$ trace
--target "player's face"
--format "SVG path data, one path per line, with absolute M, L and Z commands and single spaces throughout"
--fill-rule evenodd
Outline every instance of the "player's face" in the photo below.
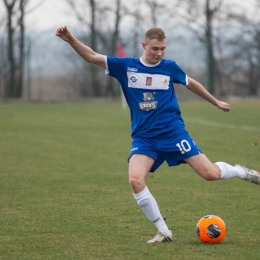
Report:
M 165 39 L 162 41 L 160 41 L 156 39 L 153 39 L 146 42 L 143 42 L 142 45 L 144 49 L 144 56 L 143 54 L 144 62 L 145 62 L 149 64 L 155 64 L 159 62 L 163 57 L 165 53 L 166 47 L 166 39 Z

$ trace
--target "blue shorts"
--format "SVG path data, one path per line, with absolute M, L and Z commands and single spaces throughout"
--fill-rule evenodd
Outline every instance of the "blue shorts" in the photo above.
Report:
M 154 172 L 165 160 L 169 166 L 176 166 L 186 162 L 183 160 L 202 153 L 202 152 L 198 145 L 196 144 L 188 133 L 185 133 L 180 135 L 172 137 L 162 138 L 164 137 L 158 138 L 159 137 L 153 138 L 135 138 L 132 143 L 131 153 L 129 159 L 130 159 L 132 155 L 137 154 L 144 154 L 151 157 L 155 160 L 154 164 L 149 172 Z

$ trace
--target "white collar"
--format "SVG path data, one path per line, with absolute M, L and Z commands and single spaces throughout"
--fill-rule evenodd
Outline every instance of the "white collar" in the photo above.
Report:
M 142 57 L 140 57 L 140 62 L 145 66 L 150 67 L 154 67 L 160 64 L 161 61 L 160 61 L 156 64 L 149 64 L 145 63 L 142 59 Z

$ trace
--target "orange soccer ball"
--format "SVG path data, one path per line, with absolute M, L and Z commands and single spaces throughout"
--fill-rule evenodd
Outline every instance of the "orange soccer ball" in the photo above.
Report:
M 196 231 L 199 239 L 204 243 L 208 243 L 213 244 L 219 243 L 225 238 L 226 234 L 226 226 L 224 221 L 219 217 L 215 215 L 209 215 L 202 217 L 198 222 L 196 227 Z

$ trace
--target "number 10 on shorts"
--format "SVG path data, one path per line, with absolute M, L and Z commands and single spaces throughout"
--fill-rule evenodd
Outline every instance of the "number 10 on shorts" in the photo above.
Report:
M 188 141 L 186 140 L 182 140 L 181 142 L 176 144 L 176 145 L 179 149 L 182 155 L 183 154 L 184 154 L 190 151 L 191 151 L 191 147 Z

